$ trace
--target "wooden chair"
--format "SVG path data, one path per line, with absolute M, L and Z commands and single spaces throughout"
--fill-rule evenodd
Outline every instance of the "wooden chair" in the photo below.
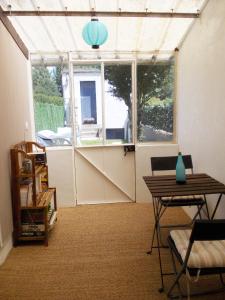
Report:
M 168 242 L 171 252 L 174 270 L 175 279 L 168 291 L 167 296 L 170 298 L 178 297 L 173 294 L 172 293 L 176 285 L 177 286 L 180 298 L 190 296 L 190 285 L 189 281 L 192 276 L 195 276 L 195 282 L 202 275 L 218 274 L 222 285 L 221 288 L 192 294 L 192 296 L 197 295 L 209 294 L 217 292 L 225 291 L 225 283 L 223 279 L 223 275 L 225 272 L 225 220 L 218 220 L 196 220 L 192 230 L 175 230 L 171 231 L 168 238 Z M 188 288 L 187 295 L 183 295 L 179 281 L 183 274 L 186 274 L 188 282 Z M 175 257 L 181 267 L 179 273 L 177 270 Z
M 155 223 L 154 230 L 152 238 L 150 250 L 147 254 L 151 254 L 153 248 L 158 248 L 159 245 L 153 247 L 156 231 L 158 231 L 161 247 L 169 247 L 164 245 L 163 245 L 161 237 L 161 228 L 181 227 L 190 226 L 192 225 L 194 220 L 199 216 L 201 219 L 201 210 L 204 204 L 206 207 L 206 214 L 209 219 L 209 214 L 206 200 L 203 195 L 195 195 L 193 196 L 166 197 L 153 199 L 154 212 L 156 221 Z M 181 224 L 173 225 L 175 224 L 162 225 L 160 224 L 162 216 L 163 216 L 167 208 L 172 207 L 183 207 L 186 206 L 195 206 L 197 209 L 196 214 L 195 214 L 191 223 L 185 224 Z M 152 176 L 160 173 L 163 171 L 175 171 L 176 169 L 177 156 L 170 156 L 166 157 L 151 157 L 151 164 Z M 193 174 L 193 167 L 191 155 L 184 155 L 183 159 L 186 170 Z

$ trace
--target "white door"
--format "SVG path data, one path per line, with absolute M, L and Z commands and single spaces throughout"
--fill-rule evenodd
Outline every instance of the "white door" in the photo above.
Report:
M 114 146 L 116 147 L 80 148 L 75 149 L 75 164 L 76 176 L 77 198 L 77 204 L 125 202 L 135 201 L 135 175 L 134 156 L 134 152 L 128 152 L 125 157 L 123 147 Z
M 75 104 L 75 118 L 76 122 L 75 137 L 76 141 L 75 145 L 75 170 L 77 197 L 77 204 L 128 202 L 135 201 L 135 157 L 134 152 L 124 152 L 124 144 L 129 144 L 133 142 L 132 127 L 132 118 L 133 114 L 131 97 L 132 91 L 130 90 L 132 85 L 125 83 L 125 87 L 120 96 L 113 80 L 115 74 L 119 72 L 127 73 L 128 82 L 132 80 L 132 63 L 119 65 L 108 64 L 104 65 L 101 63 L 97 65 L 85 64 L 86 65 L 73 64 L 73 81 Z

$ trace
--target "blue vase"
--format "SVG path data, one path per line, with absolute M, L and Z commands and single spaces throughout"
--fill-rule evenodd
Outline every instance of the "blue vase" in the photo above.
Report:
M 178 155 L 176 166 L 176 182 L 180 184 L 182 184 L 186 182 L 185 166 L 183 160 L 181 152 L 179 152 Z

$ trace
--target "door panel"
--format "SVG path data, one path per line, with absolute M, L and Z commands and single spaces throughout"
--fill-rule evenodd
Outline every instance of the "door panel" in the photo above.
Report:
M 131 86 L 131 72 L 132 68 L 130 63 L 121 66 L 113 65 L 107 65 L 107 69 L 105 73 L 102 63 L 97 64 L 73 65 L 74 77 L 74 88 L 76 132 L 75 162 L 76 178 L 77 200 L 78 204 L 92 203 L 127 202 L 135 201 L 135 182 L 134 153 L 128 153 L 124 157 L 124 143 L 132 143 L 132 104 L 131 97 L 132 93 Z M 128 79 L 125 88 L 125 95 L 119 96 L 114 95 L 111 90 L 117 87 L 111 84 L 105 75 L 111 73 L 115 74 L 123 71 Z
M 128 153 L 124 156 L 123 146 L 119 147 L 113 147 L 79 148 L 75 149 L 76 182 L 77 190 L 77 204 L 103 203 L 124 202 L 130 202 L 135 201 L 135 180 L 134 157 L 134 152 Z

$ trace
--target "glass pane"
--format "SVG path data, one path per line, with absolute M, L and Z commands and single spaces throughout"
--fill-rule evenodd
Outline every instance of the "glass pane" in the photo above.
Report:
M 174 60 L 164 62 L 154 62 L 146 64 L 138 64 L 137 67 L 137 137 L 139 142 L 158 141 L 173 141 L 173 112 L 174 78 Z
M 74 87 L 76 107 L 76 131 L 77 139 L 76 144 L 83 146 L 100 145 L 103 143 L 102 124 L 102 95 L 101 72 L 101 65 L 74 65 Z
M 71 113 L 69 79 L 68 66 L 56 64 L 58 65 L 45 66 L 43 65 L 33 65 L 32 70 L 33 87 L 34 109 L 35 124 L 36 138 L 37 142 L 45 146 L 62 146 L 71 145 Z
M 116 65 L 105 65 L 104 71 L 105 83 L 104 89 L 105 97 L 105 110 L 106 144 L 115 144 L 132 143 L 132 104 L 131 97 L 132 87 L 131 68 L 130 64 L 120 64 Z

